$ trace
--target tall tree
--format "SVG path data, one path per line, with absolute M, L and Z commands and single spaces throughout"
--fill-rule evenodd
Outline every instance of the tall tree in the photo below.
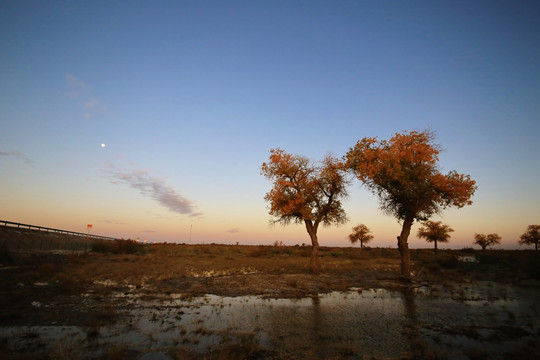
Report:
M 450 238 L 450 232 L 454 231 L 449 225 L 444 224 L 440 221 L 435 221 L 427 220 L 422 223 L 422 227 L 419 228 L 417 236 L 420 238 L 424 238 L 426 241 L 434 243 L 434 249 L 437 253 L 437 243 L 447 243 Z
M 524 244 L 528 245 L 535 244 L 535 248 L 536 252 L 538 249 L 538 245 L 540 241 L 540 225 L 529 225 L 525 233 L 524 233 L 520 236 L 519 245 Z
M 280 223 L 284 225 L 292 223 L 304 223 L 311 240 L 312 248 L 310 263 L 311 272 L 317 274 L 321 271 L 318 258 L 319 244 L 317 234 L 319 225 L 343 224 L 347 221 L 346 215 L 341 202 L 347 195 L 347 185 L 346 172 L 342 163 L 332 156 L 327 156 L 322 162 L 314 163 L 304 156 L 289 154 L 280 149 L 272 149 L 270 152 L 269 161 L 262 164 L 261 173 L 267 178 L 273 181 L 273 188 L 265 195 L 265 200 L 269 202 L 269 214 L 273 216 L 272 223 Z
M 492 245 L 499 244 L 502 238 L 497 234 L 495 233 L 491 233 L 493 234 L 475 234 L 475 239 L 473 243 L 478 245 L 481 246 L 482 250 L 486 250 L 487 247 Z
M 352 233 L 348 235 L 349 239 L 353 244 L 359 241 L 362 249 L 364 247 L 364 243 L 367 243 L 373 239 L 373 235 L 370 234 L 370 230 L 367 226 L 363 224 L 360 224 L 352 228 L 353 232 Z
M 374 193 L 379 197 L 381 209 L 388 214 L 397 218 L 402 224 L 402 229 L 398 239 L 398 246 L 401 257 L 401 274 L 406 277 L 410 277 L 410 253 L 407 242 L 413 222 L 417 220 L 422 221 L 450 206 L 459 208 L 473 203 L 470 199 L 476 190 L 475 181 L 470 179 L 469 175 L 458 174 L 455 170 L 445 175 L 440 172 L 437 165 L 439 150 L 438 146 L 432 143 L 436 135 L 432 132 L 427 130 L 422 132 L 414 131 L 397 133 L 389 140 L 377 140 L 377 138 L 364 138 L 346 153 L 346 166 Z

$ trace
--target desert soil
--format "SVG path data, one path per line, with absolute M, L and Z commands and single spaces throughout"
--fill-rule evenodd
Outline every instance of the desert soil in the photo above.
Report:
M 274 299 L 298 299 L 354 289 L 383 289 L 406 292 L 411 289 L 436 287 L 444 290 L 453 298 L 460 297 L 459 289 L 480 282 L 492 282 L 500 285 L 529 289 L 534 293 L 540 293 L 538 255 L 531 251 L 497 251 L 483 252 L 466 249 L 462 251 L 440 251 L 435 255 L 431 249 L 413 251 L 413 278 L 405 282 L 398 276 L 399 255 L 396 249 L 322 248 L 320 252 L 321 275 L 309 274 L 309 247 L 264 246 L 187 245 L 163 244 L 128 249 L 128 253 L 110 253 L 57 250 L 47 251 L 24 249 L 4 251 L 0 265 L 0 322 L 3 327 L 38 326 L 75 326 L 93 330 L 120 320 L 119 309 L 127 307 L 126 299 L 135 298 L 153 300 L 171 295 L 189 298 L 210 294 L 229 297 L 253 295 Z M 14 356 L 9 350 L 9 339 L 0 339 L 0 357 Z M 465 258 L 475 260 L 471 262 L 459 261 Z

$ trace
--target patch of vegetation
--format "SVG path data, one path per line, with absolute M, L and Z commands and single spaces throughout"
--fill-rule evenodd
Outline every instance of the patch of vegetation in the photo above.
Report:
M 62 295 L 80 293 L 84 285 L 82 281 L 73 277 L 73 276 L 68 273 L 62 272 L 64 273 L 59 273 L 56 277 L 57 283 L 55 288 L 58 295 Z
M 267 246 L 262 245 L 258 245 L 260 246 L 252 247 L 248 252 L 248 256 L 253 257 L 264 257 L 270 255 L 271 251 L 271 248 Z
M 144 244 L 129 239 L 127 240 L 109 240 L 96 242 L 92 244 L 92 251 L 100 253 L 127 254 L 145 253 L 145 248 Z
M 528 277 L 532 278 L 533 279 L 540 279 L 540 256 L 531 256 L 524 264 L 524 271 Z
M 477 254 L 476 258 L 480 264 L 489 265 L 494 265 L 496 264 L 501 265 L 502 263 L 502 258 L 498 256 L 493 256 L 493 254 L 489 252 L 486 253 L 484 252 Z
M 311 246 L 303 246 L 297 248 L 296 251 L 297 256 L 302 257 L 310 257 L 311 255 Z
M 519 279 L 540 279 L 540 256 L 536 256 L 535 251 L 513 250 L 494 250 L 484 251 L 465 248 L 461 250 L 440 250 L 438 256 L 428 250 L 420 249 L 412 250 L 412 259 L 415 264 L 415 268 L 421 272 L 421 276 L 434 277 L 445 276 L 446 272 L 452 272 L 453 279 L 464 277 L 487 280 L 499 281 L 507 281 L 514 282 Z M 474 260 L 464 260 L 463 258 L 471 258 Z
M 126 345 L 118 345 L 106 349 L 103 351 L 102 358 L 106 360 L 127 360 L 132 359 L 136 357 L 136 353 L 134 350 L 130 350 Z
M 0 243 L 0 263 L 9 263 L 13 261 L 13 259 L 11 255 L 11 253 L 5 243 L 4 241 L 1 245 Z
M 444 257 L 437 257 L 436 261 L 442 268 L 449 269 L 454 269 L 458 268 L 460 264 L 456 256 L 446 256 Z

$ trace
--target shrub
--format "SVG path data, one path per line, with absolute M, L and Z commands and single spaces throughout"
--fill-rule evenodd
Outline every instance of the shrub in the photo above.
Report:
M 91 247 L 92 251 L 100 253 L 106 253 L 110 252 L 110 244 L 104 241 L 99 241 L 101 242 L 94 242 Z
M 480 253 L 476 256 L 478 261 L 482 264 L 491 265 L 499 263 L 501 261 L 500 257 L 495 256 L 499 254 L 482 253 Z
M 41 276 L 45 278 L 50 277 L 57 273 L 60 270 L 58 265 L 51 263 L 42 263 L 44 264 L 39 265 L 36 270 L 40 276 Z
M 96 242 L 92 244 L 92 251 L 102 253 L 127 254 L 132 254 L 144 251 L 144 245 L 133 240 L 125 240 L 117 240 Z
M 285 245 L 282 241 L 275 241 L 272 247 L 272 254 L 280 255 L 283 254 L 292 255 L 293 253 L 293 248 Z
M 0 263 L 7 263 L 12 261 L 13 260 L 10 252 L 5 243 L 5 242 L 0 245 Z
M 454 269 L 458 268 L 459 264 L 457 257 L 453 256 L 445 256 L 447 257 L 437 258 L 436 260 L 437 264 L 441 266 L 443 268 L 450 269 Z
M 115 246 L 113 249 L 113 253 L 130 254 L 132 254 L 145 251 L 144 250 L 144 245 L 133 240 L 115 240 Z
M 400 255 L 399 254 L 398 250 L 393 248 L 389 248 L 385 247 L 386 248 L 379 248 L 378 251 L 378 256 L 382 257 L 395 258 L 399 258 Z
M 267 256 L 270 254 L 271 250 L 271 248 L 267 246 L 261 245 L 258 246 L 249 248 L 248 252 L 248 256 L 253 257 L 260 257 Z
M 540 260 L 536 255 L 534 258 L 528 259 L 529 260 L 525 262 L 525 268 L 527 275 L 531 278 L 536 279 L 540 279 Z
M 297 256 L 304 257 L 310 257 L 311 255 L 312 247 L 310 246 L 303 246 L 299 248 L 297 248 Z

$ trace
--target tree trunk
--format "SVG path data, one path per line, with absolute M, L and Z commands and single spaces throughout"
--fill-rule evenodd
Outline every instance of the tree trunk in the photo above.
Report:
M 405 218 L 400 236 L 398 236 L 398 247 L 400 252 L 401 260 L 401 274 L 403 277 L 410 278 L 410 252 L 408 246 L 408 242 L 407 242 L 414 219 L 415 218 Z
M 437 253 L 437 240 L 434 240 L 434 252 Z
M 312 274 L 320 274 L 320 266 L 318 256 L 319 245 L 317 235 L 317 230 L 318 224 L 314 225 L 311 220 L 305 220 L 305 223 L 307 231 L 310 236 L 312 245 L 312 249 L 310 261 L 310 270 Z

